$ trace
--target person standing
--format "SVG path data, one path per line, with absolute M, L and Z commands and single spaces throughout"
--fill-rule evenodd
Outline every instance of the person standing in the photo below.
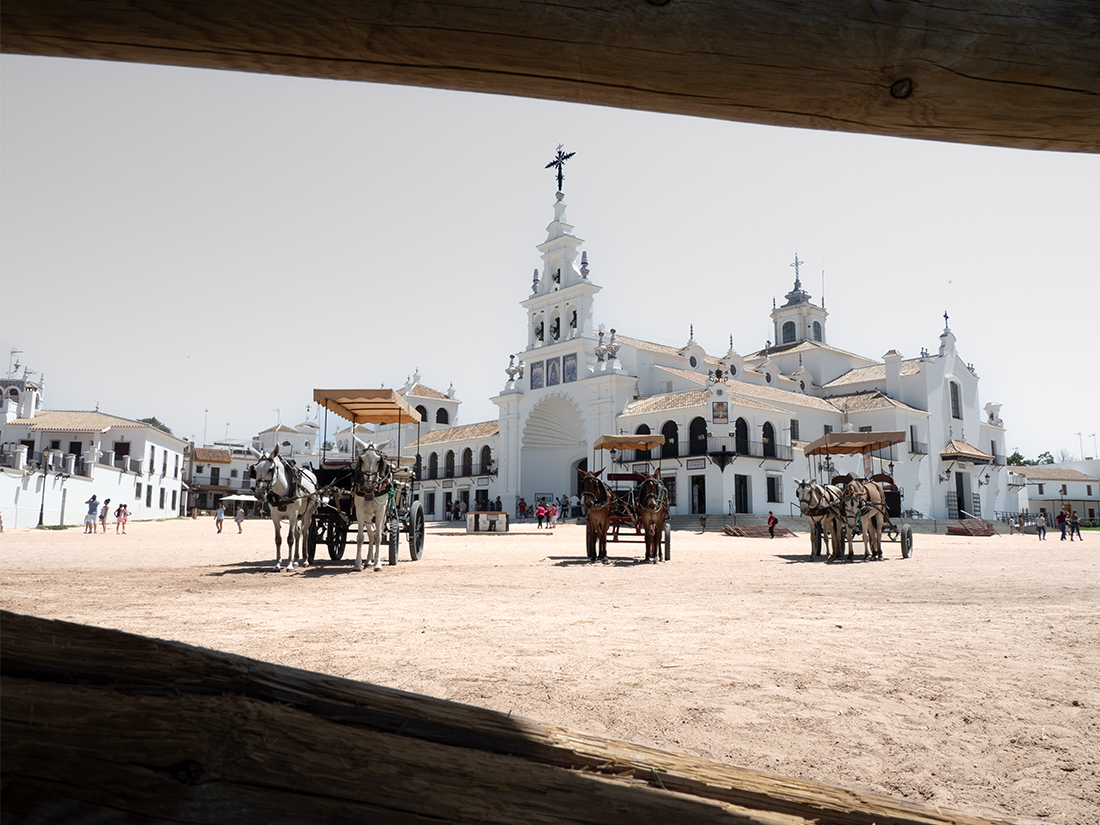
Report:
M 559 511 L 557 502 L 555 501 L 550 505 L 549 520 L 549 528 L 554 529 L 555 527 Z
M 525 519 L 527 507 L 525 500 L 521 497 L 517 505 L 518 517 L 521 522 Z
M 1066 531 L 1067 521 L 1065 511 L 1061 510 L 1055 518 L 1055 525 L 1061 530 L 1061 541 L 1066 541 Z
M 238 527 L 238 532 L 240 535 L 243 531 L 242 526 L 245 515 L 243 505 L 239 504 L 238 505 L 235 516 L 235 521 Z
M 216 530 L 218 534 L 222 533 L 225 514 L 225 505 L 220 501 L 216 513 Z
M 573 518 L 580 518 L 580 498 L 574 493 L 570 498 L 571 514 Z
M 1070 534 L 1070 541 L 1072 541 L 1075 534 L 1078 540 L 1083 540 L 1080 531 L 1080 520 L 1077 511 L 1073 511 L 1069 520 Z
M 85 502 L 88 507 L 88 511 L 84 520 L 85 528 L 85 534 L 91 534 L 97 531 L 97 521 L 99 513 L 99 503 L 94 493 L 89 500 Z
M 544 500 L 540 499 L 536 505 L 537 529 L 542 529 L 543 525 L 543 521 L 546 513 L 545 509 Z
M 109 514 L 109 504 L 111 499 L 105 499 L 99 514 L 99 522 L 103 533 L 106 534 L 106 521 Z
M 1036 530 L 1039 540 L 1045 541 L 1046 533 L 1046 523 L 1044 513 L 1039 513 L 1035 521 Z
M 115 510 L 116 522 L 116 535 L 120 532 L 121 527 L 121 534 L 126 534 L 126 524 L 130 513 L 129 512 L 126 504 L 122 504 Z
M 772 511 L 769 511 L 767 523 L 770 537 L 773 540 L 775 536 L 775 528 L 778 522 L 777 518 Z

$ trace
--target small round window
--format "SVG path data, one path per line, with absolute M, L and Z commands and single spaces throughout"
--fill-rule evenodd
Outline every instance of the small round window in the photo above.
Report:
M 737 369 L 734 365 L 730 365 L 729 369 L 728 370 L 728 374 L 729 376 L 733 376 L 737 374 Z
M 772 381 L 772 377 L 770 373 L 766 373 L 766 379 L 767 383 L 771 383 Z
M 698 363 L 698 359 L 694 356 L 689 357 L 689 362 L 692 368 L 697 367 Z
M 800 381 L 800 387 L 802 391 L 805 391 L 806 387 L 805 381 Z

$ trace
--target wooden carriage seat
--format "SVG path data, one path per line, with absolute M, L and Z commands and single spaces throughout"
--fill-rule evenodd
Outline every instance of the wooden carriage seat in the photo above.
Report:
M 884 473 L 879 473 L 871 476 L 871 481 L 882 484 L 884 490 L 896 490 L 897 487 L 891 475 Z
M 846 474 L 833 477 L 830 483 L 833 485 L 843 486 L 852 481 L 852 477 L 850 474 Z

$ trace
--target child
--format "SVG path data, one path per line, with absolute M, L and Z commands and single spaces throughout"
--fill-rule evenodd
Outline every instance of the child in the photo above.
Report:
M 122 504 L 115 510 L 116 522 L 116 535 L 120 532 L 121 527 L 121 534 L 126 534 L 126 525 L 129 514 L 129 512 L 126 504 Z
M 238 527 L 238 532 L 239 534 L 243 533 L 242 525 L 245 515 L 243 505 L 238 505 L 238 507 L 235 516 L 235 521 Z
M 102 508 L 99 515 L 99 519 L 103 534 L 106 534 L 106 523 L 109 512 L 109 504 L 111 499 L 104 500 Z
M 220 502 L 216 512 L 216 525 L 217 533 L 222 533 L 223 524 L 225 515 L 225 505 Z
M 556 503 L 550 505 L 549 520 L 549 528 L 552 529 L 556 526 L 556 524 L 558 513 L 558 507 Z

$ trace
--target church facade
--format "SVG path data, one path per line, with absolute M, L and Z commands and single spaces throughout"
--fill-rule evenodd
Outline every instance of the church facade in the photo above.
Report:
M 454 502 L 501 498 L 504 509 L 514 512 L 517 502 L 575 492 L 579 468 L 626 472 L 660 466 L 674 514 L 797 514 L 796 482 L 804 477 L 825 480 L 835 474 L 865 475 L 862 456 L 805 459 L 805 444 L 830 431 L 901 431 L 906 441 L 876 454 L 873 470 L 890 472 L 903 492 L 903 509 L 933 518 L 987 517 L 1006 507 L 1005 429 L 996 403 L 980 404 L 978 372 L 960 356 L 946 315 L 936 351 L 909 358 L 892 349 L 878 359 L 850 353 L 829 344 L 826 309 L 802 288 L 797 269 L 793 288 L 771 312 L 776 344 L 742 355 L 731 342 L 725 354 L 708 353 L 690 336 L 680 348 L 623 336 L 597 322 L 597 300 L 602 289 L 590 279 L 583 243 L 566 220 L 565 198 L 559 191 L 529 295 L 519 303 L 524 312 L 526 349 L 512 357 L 503 389 L 492 400 L 500 410 L 496 421 L 460 424 L 453 389 L 441 394 L 412 377 L 401 391 L 424 419 L 420 429 L 406 427 L 399 436 L 402 453 L 420 456 L 420 496 L 429 518 L 441 518 Z M 598 436 L 619 433 L 663 434 L 664 444 L 647 452 L 593 453 Z M 396 427 L 381 427 L 375 440 L 397 439 Z

